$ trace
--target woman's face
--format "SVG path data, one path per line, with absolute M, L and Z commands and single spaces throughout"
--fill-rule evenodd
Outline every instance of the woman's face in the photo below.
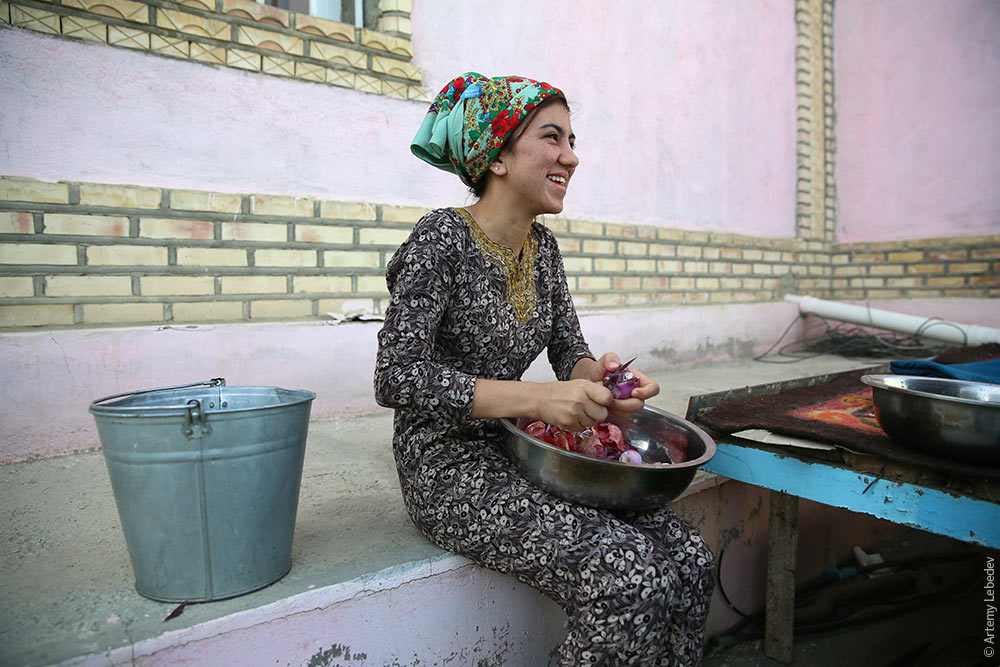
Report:
M 579 161 L 574 151 L 575 137 L 572 131 L 569 111 L 562 103 L 554 102 L 544 106 L 533 114 L 511 148 L 502 152 L 499 157 L 505 171 L 504 185 L 519 195 L 526 206 L 534 211 L 533 215 L 561 213 L 569 182 Z

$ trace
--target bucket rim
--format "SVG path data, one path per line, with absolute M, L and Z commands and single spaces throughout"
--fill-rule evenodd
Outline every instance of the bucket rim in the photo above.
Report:
M 228 390 L 251 389 L 276 389 L 289 394 L 286 400 L 266 405 L 227 408 L 202 408 L 205 414 L 224 414 L 285 408 L 313 401 L 316 396 L 315 392 L 302 389 L 288 389 L 271 385 L 243 385 L 227 386 L 224 378 L 215 378 L 209 381 L 127 392 L 102 397 L 91 402 L 88 410 L 92 415 L 125 417 L 138 416 L 166 416 L 185 415 L 191 408 L 192 402 L 201 403 L 193 397 L 183 404 L 175 405 L 135 406 L 123 406 L 104 403 L 111 400 L 152 393 L 175 391 L 202 386 L 224 387 Z

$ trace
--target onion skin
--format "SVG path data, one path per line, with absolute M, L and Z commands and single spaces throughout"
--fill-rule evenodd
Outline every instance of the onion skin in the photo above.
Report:
M 537 420 L 525 426 L 522 430 L 532 437 L 564 450 L 578 453 L 601 460 L 631 463 L 642 463 L 641 456 L 624 435 L 619 427 L 609 422 L 601 422 L 579 433 L 564 430 Z

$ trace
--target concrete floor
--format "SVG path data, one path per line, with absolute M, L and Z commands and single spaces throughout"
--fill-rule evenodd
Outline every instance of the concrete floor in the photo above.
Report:
M 0 665 L 45 665 L 135 642 L 164 633 L 164 617 L 177 605 L 149 600 L 137 594 L 102 454 L 97 451 L 1 467 L 0 474 Z M 391 413 L 335 421 L 313 422 L 310 426 L 290 574 L 265 589 L 228 600 L 188 606 L 182 615 L 170 621 L 170 630 L 184 628 L 394 566 L 444 555 L 413 528 L 403 510 L 390 446 Z M 822 357 L 791 364 L 768 364 L 744 360 L 657 374 L 663 391 L 652 404 L 682 416 L 691 395 L 872 365 L 872 361 Z M 768 664 L 750 644 L 711 657 L 711 665 Z M 805 661 L 797 664 L 843 664 Z

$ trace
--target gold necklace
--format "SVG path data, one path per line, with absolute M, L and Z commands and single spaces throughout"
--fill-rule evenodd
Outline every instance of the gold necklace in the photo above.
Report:
M 514 315 L 519 324 L 524 324 L 532 317 L 536 304 L 536 295 L 534 281 L 534 266 L 538 245 L 534 232 L 530 229 L 519 258 L 510 248 L 494 242 L 483 231 L 469 212 L 462 208 L 455 209 L 466 222 L 474 241 L 486 259 L 500 270 L 504 278 L 506 286 L 506 298 L 512 309 Z

